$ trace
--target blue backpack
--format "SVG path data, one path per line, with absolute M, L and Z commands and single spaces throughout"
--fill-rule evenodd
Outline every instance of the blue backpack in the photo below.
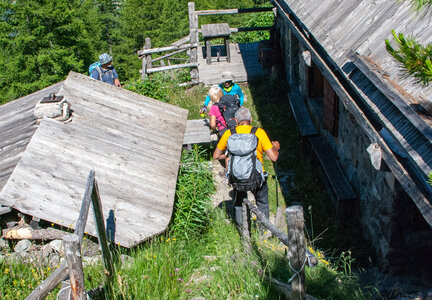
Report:
M 99 67 L 101 66 L 100 61 L 99 61 L 92 63 L 89 67 L 89 76 L 91 76 L 93 70 L 97 68 L 98 68 L 99 74 L 100 72 Z

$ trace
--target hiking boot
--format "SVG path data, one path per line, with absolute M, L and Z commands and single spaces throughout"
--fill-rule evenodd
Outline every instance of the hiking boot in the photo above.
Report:
M 217 174 L 222 178 L 226 178 L 227 176 L 226 172 L 225 171 L 221 171 Z

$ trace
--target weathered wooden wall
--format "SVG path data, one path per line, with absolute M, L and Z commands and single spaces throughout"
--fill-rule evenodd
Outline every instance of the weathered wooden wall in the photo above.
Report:
M 36 104 L 42 97 L 46 96 L 50 93 L 56 93 L 64 82 L 60 82 L 44 89 L 0 106 L 0 191 L 8 180 L 32 136 L 37 128 L 36 119 L 33 114 L 33 109 Z
M 131 247 L 165 230 L 171 218 L 174 200 L 176 181 L 187 117 L 187 111 L 183 109 L 109 85 L 80 74 L 71 72 L 58 94 L 62 94 L 71 105 L 73 112 L 71 122 L 65 124 L 45 117 L 34 134 L 21 159 L 0 194 L 0 202 L 27 214 L 68 227 L 73 227 L 77 219 L 89 171 L 94 169 L 99 186 L 104 216 L 109 226 L 114 229 L 115 242 L 127 247 Z M 94 221 L 90 219 L 86 229 L 89 234 L 96 235 Z

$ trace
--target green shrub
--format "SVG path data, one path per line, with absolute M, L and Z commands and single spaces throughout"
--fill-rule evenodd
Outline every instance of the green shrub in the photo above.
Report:
M 155 76 L 151 78 L 146 78 L 145 80 L 139 79 L 130 83 L 125 84 L 124 88 L 129 90 L 151 98 L 159 100 L 163 102 L 168 102 L 167 95 L 167 90 L 165 85 L 163 81 L 163 76 Z

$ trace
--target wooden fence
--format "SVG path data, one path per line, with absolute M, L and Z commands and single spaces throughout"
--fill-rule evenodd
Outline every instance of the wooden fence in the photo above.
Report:
M 189 35 L 173 43 L 169 47 L 151 48 L 151 39 L 146 37 L 143 49 L 137 52 L 139 58 L 142 59 L 142 68 L 140 71 L 143 81 L 148 74 L 163 71 L 169 71 L 180 68 L 190 68 L 191 82 L 182 84 L 183 85 L 191 85 L 199 83 L 198 60 L 198 48 L 200 47 L 199 36 L 200 30 L 198 27 L 198 17 L 212 15 L 235 14 L 272 11 L 274 7 L 265 7 L 238 9 L 206 10 L 195 11 L 195 2 L 188 2 L 189 31 Z M 231 33 L 251 31 L 256 31 L 269 30 L 273 27 L 252 27 L 230 28 Z M 188 52 L 188 58 L 184 58 L 172 57 L 175 55 L 186 51 Z M 172 51 L 171 53 L 152 59 L 152 54 L 158 53 Z M 176 64 L 170 64 L 176 60 L 185 61 L 184 63 Z M 157 67 L 152 65 L 156 62 L 160 63 Z M 165 62 L 166 58 L 167 64 Z
M 95 177 L 95 173 L 92 169 L 89 174 L 79 216 L 76 225 L 74 234 L 66 234 L 63 238 L 63 243 L 66 260 L 25 299 L 30 300 L 39 300 L 45 297 L 63 281 L 69 277 L 70 281 L 70 290 L 66 295 L 58 296 L 58 299 L 71 299 L 82 300 L 87 299 L 84 283 L 84 276 L 81 255 L 81 248 L 82 240 L 87 221 L 90 203 L 92 203 L 96 226 L 99 244 L 101 248 L 103 261 L 105 270 L 104 273 L 110 281 L 113 277 L 114 271 L 111 253 L 109 249 L 100 197 L 97 183 Z
M 289 247 L 287 256 L 291 270 L 292 276 L 290 280 L 291 285 L 279 281 L 271 278 L 267 278 L 275 285 L 290 299 L 317 299 L 305 293 L 305 275 L 304 271 L 305 265 L 314 266 L 318 264 L 318 259 L 309 252 L 306 248 L 304 236 L 304 219 L 302 206 L 296 205 L 286 208 L 285 213 L 287 222 L 288 234 L 286 234 L 280 230 L 268 220 L 264 214 L 250 201 L 244 197 L 242 204 L 242 215 L 240 229 L 246 251 L 251 248 L 250 245 L 251 226 L 250 221 L 250 211 L 256 215 L 258 221 L 285 245 Z

